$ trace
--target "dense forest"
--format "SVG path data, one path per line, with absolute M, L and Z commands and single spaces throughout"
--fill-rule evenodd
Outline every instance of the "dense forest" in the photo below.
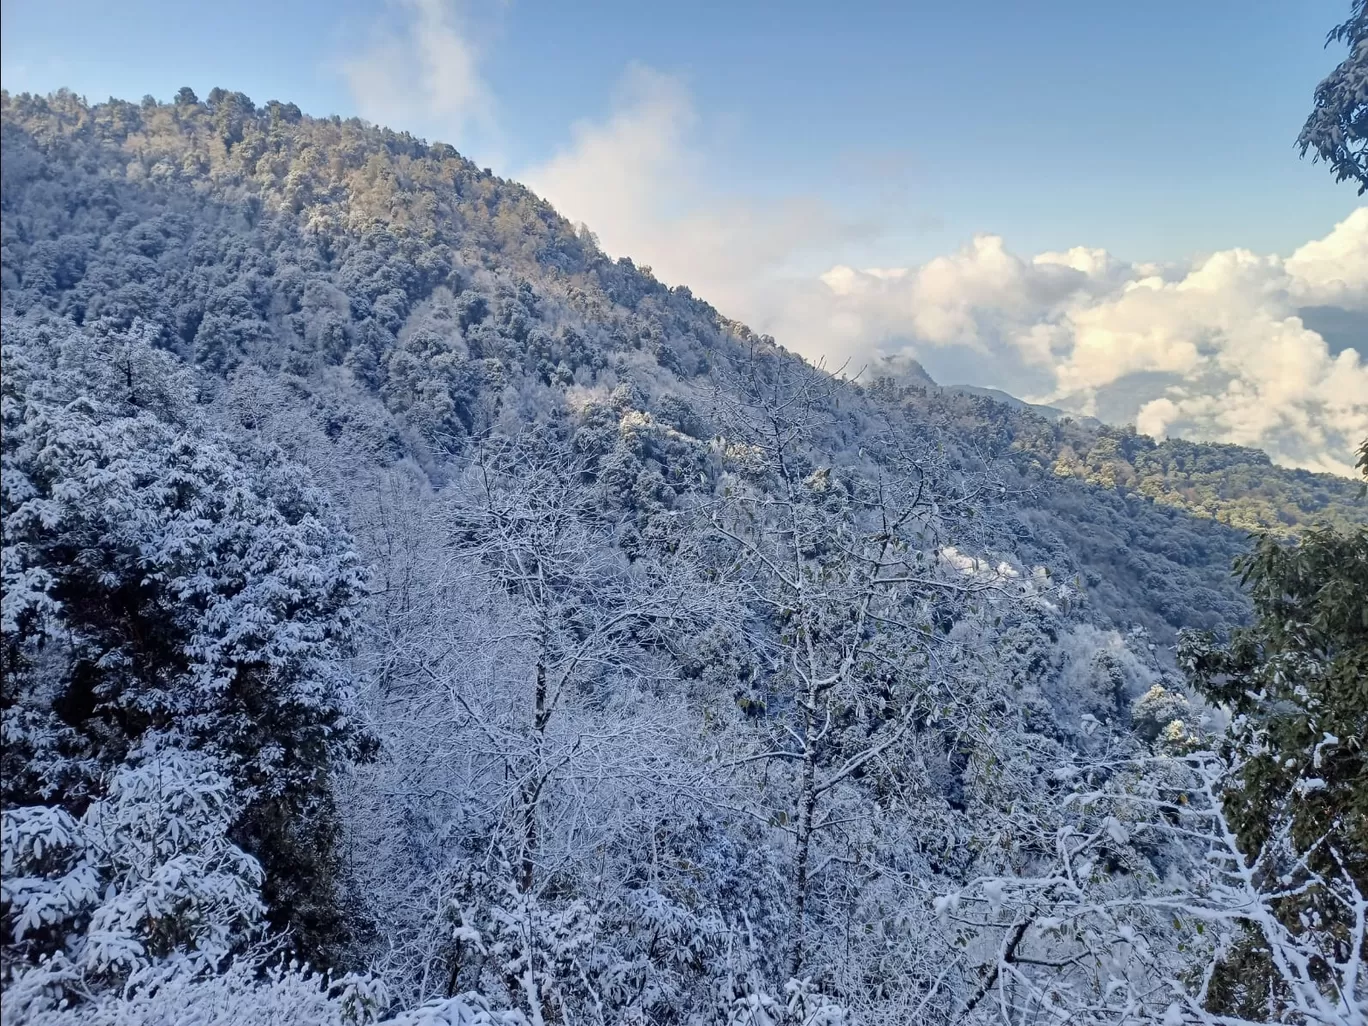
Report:
M 200 102 L 87 105 L 74 96 L 5 98 L 5 294 L 10 313 L 154 331 L 157 344 L 225 378 L 257 368 L 293 379 L 316 403 L 362 403 L 384 407 L 367 445 L 411 456 L 430 470 L 455 440 L 482 436 L 506 414 L 508 390 L 571 391 L 629 379 L 698 407 L 715 383 L 711 368 L 728 345 L 774 345 L 724 318 L 684 288 L 668 289 L 625 259 L 613 262 L 527 190 L 481 171 L 449 149 L 351 121 L 309 119 L 283 103 L 257 110 L 245 96 L 217 92 Z M 1086 579 L 1085 592 L 1115 622 L 1141 624 L 1167 641 L 1178 627 L 1238 621 L 1247 609 L 1226 572 L 1244 536 L 1203 522 L 1292 532 L 1316 520 L 1362 522 L 1350 481 L 1273 466 L 1261 453 L 1235 447 L 1164 442 L 1105 427 L 1057 422 L 985 398 L 940 390 L 923 375 L 877 377 L 869 385 L 884 416 L 896 405 L 915 431 L 938 433 L 1009 471 L 1023 512 L 1013 530 L 1035 558 Z M 454 322 L 461 337 L 453 349 L 446 327 Z
M 169 103 L 4 95 L 0 259 L 3 282 L 3 974 L 6 1020 L 36 1023 L 726 1024 L 1137 1023 L 1362 1023 L 1368 871 L 1363 858 L 1368 508 L 1355 481 L 1279 467 L 1251 449 L 1148 437 L 939 386 L 907 363 L 832 376 L 625 259 L 615 260 L 526 189 L 474 166 L 448 146 L 215 88 L 204 100 L 185 88 Z

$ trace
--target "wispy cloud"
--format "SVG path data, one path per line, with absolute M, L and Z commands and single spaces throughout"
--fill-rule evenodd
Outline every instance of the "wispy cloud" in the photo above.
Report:
M 340 61 L 339 68 L 362 117 L 379 124 L 404 127 L 461 147 L 468 145 L 472 131 L 486 141 L 496 134 L 496 101 L 480 69 L 481 52 L 468 28 L 462 6 L 453 0 L 389 0 L 389 17 L 373 27 L 366 46 Z
M 588 224 L 609 254 L 633 257 L 671 285 L 686 285 L 730 315 L 744 317 L 764 311 L 756 297 L 769 294 L 794 261 L 871 230 L 868 225 L 844 215 L 817 196 L 752 197 L 720 189 L 712 173 L 700 117 L 682 80 L 639 64 L 629 67 L 621 79 L 611 113 L 604 119 L 582 121 L 573 126 L 569 143 L 543 164 L 526 169 L 518 177 L 570 219 Z

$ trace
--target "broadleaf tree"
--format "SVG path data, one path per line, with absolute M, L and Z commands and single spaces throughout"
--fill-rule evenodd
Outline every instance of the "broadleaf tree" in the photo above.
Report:
M 1338 181 L 1357 181 L 1360 196 L 1368 191 L 1368 0 L 1353 0 L 1350 17 L 1329 32 L 1326 42 L 1327 47 L 1334 43 L 1348 44 L 1349 54 L 1317 87 L 1314 96 L 1314 106 L 1303 127 L 1297 141 L 1302 157 L 1311 152 L 1314 160 L 1325 160 Z

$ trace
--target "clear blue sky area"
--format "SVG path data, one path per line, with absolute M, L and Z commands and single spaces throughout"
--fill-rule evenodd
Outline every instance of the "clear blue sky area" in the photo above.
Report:
M 711 174 L 732 194 L 816 194 L 847 210 L 864 209 L 872 194 L 894 198 L 895 222 L 863 259 L 904 262 L 947 251 L 975 231 L 1000 232 L 1019 253 L 1082 244 L 1105 247 L 1131 260 L 1166 260 L 1233 246 L 1284 253 L 1325 232 L 1357 205 L 1355 191 L 1297 157 L 1293 145 L 1316 83 L 1343 54 L 1322 49 L 1326 31 L 1348 14 L 1349 0 L 1193 0 L 940 3 L 575 3 L 512 0 L 462 5 L 458 11 L 493 99 L 503 174 L 534 165 L 566 145 L 576 120 L 605 118 L 625 68 L 635 61 L 683 79 L 697 109 Z M 90 98 L 172 96 L 179 86 L 237 88 L 256 100 L 289 99 L 312 114 L 355 113 L 358 108 L 339 67 L 425 0 L 284 0 L 225 3 L 70 0 L 4 1 L 0 77 L 11 92 L 70 88 Z M 470 138 L 449 140 L 479 160 L 493 146 L 472 130 Z M 394 127 L 429 135 L 421 110 Z

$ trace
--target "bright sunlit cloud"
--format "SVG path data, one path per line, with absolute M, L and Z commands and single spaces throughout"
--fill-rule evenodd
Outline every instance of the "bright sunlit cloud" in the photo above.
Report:
M 809 290 L 793 328 L 813 350 L 836 346 L 853 355 L 901 351 L 918 357 L 936 374 L 948 349 L 978 353 L 982 383 L 1113 422 L 1129 422 L 1155 436 L 1174 435 L 1262 447 L 1280 462 L 1349 475 L 1352 448 L 1368 431 L 1368 369 L 1363 362 L 1368 322 L 1368 206 L 1286 258 L 1237 250 L 1221 251 L 1183 268 L 1127 264 L 1095 249 L 1018 258 L 995 236 L 980 236 L 958 252 L 911 268 L 871 269 L 834 268 L 821 276 L 822 289 Z M 1338 310 L 1363 333 L 1334 349 L 1306 320 L 1325 308 Z

